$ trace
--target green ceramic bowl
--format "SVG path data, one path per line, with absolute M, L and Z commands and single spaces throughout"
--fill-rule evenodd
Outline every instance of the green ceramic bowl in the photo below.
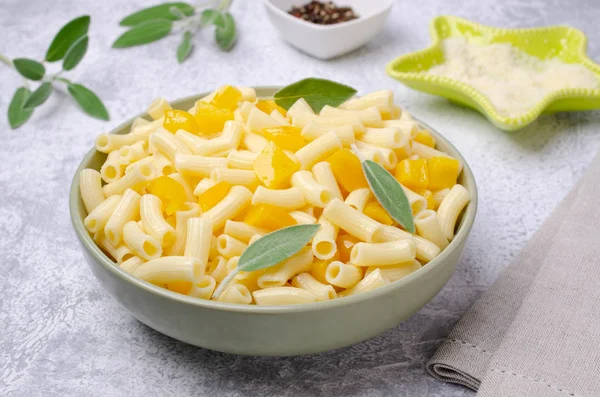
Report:
M 79 172 L 85 168 L 99 169 L 106 156 L 94 149 L 90 150 L 81 163 L 73 179 L 69 199 L 72 223 L 83 250 L 84 256 L 101 285 L 138 320 L 161 333 L 196 346 L 229 353 L 253 355 L 295 355 L 319 352 L 339 348 L 365 340 L 395 326 L 415 313 L 438 293 L 454 272 L 464 249 L 466 239 L 475 218 L 477 203 L 477 192 L 472 172 L 462 156 L 444 137 L 429 127 L 441 148 L 465 164 L 460 181 L 470 192 L 472 199 L 463 216 L 456 237 L 440 255 L 421 269 L 400 280 L 377 290 L 335 300 L 308 304 L 270 307 L 231 304 L 193 298 L 169 291 L 136 278 L 121 269 L 98 248 L 84 227 L 83 220 L 86 215 L 79 193 Z M 189 109 L 203 94 L 171 102 L 175 108 Z M 258 96 L 272 96 L 277 87 L 257 87 Z M 133 119 L 116 128 L 112 133 L 123 134 L 129 131 Z
M 561 111 L 576 111 L 596 109 L 600 108 L 600 89 L 565 89 L 556 91 L 548 95 L 529 111 L 518 117 L 508 117 L 500 115 L 485 96 L 471 86 L 450 78 L 423 73 L 432 67 L 445 61 L 440 42 L 445 38 L 459 36 L 478 44 L 509 43 L 530 55 L 541 59 L 558 58 L 567 63 L 579 63 L 593 72 L 600 79 L 600 65 L 593 62 L 586 56 L 587 38 L 580 30 L 566 26 L 558 26 L 524 29 L 505 29 L 486 26 L 460 18 L 451 16 L 439 16 L 433 20 L 430 26 L 430 33 L 433 42 L 428 48 L 398 57 L 387 65 L 387 74 L 414 89 L 447 98 L 451 101 L 477 110 L 483 114 L 497 127 L 504 130 L 517 130 L 529 124 L 542 114 L 549 114 Z

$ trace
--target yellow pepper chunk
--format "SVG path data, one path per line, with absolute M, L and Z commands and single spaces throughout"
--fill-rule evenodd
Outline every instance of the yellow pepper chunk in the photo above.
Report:
M 204 212 L 209 210 L 225 198 L 228 193 L 231 186 L 230 184 L 224 181 L 221 181 L 208 189 L 199 196 L 198 201 L 203 213 Z
M 364 206 L 363 213 L 369 217 L 383 224 L 388 225 L 393 225 L 394 221 L 389 215 L 385 209 L 376 201 L 370 201 Z
M 460 164 L 458 160 L 451 158 L 438 156 L 440 157 L 432 157 L 428 162 L 429 188 L 432 191 L 446 188 L 450 188 L 456 184 L 460 171 Z
M 422 196 L 426 199 L 427 203 L 427 209 L 436 209 L 436 202 L 433 196 L 433 192 L 427 189 L 419 189 L 414 192 Z
M 338 251 L 339 255 L 339 260 L 345 263 L 350 260 L 350 255 L 351 251 L 355 244 L 362 241 L 353 236 L 345 234 L 338 237 L 336 241 Z
M 166 215 L 169 216 L 173 214 L 183 206 L 186 200 L 186 193 L 184 187 L 177 181 L 167 176 L 162 175 L 151 181 L 147 186 L 148 192 L 160 198 L 165 207 L 164 208 Z
M 288 156 L 279 146 L 270 141 L 253 163 L 253 167 L 260 181 L 265 187 L 273 189 L 283 189 L 289 187 L 291 175 L 300 169 L 300 165 Z
M 271 100 L 259 100 L 256 105 L 256 107 L 262 111 L 267 114 L 271 114 L 273 110 L 277 110 L 278 112 L 284 116 L 288 115 L 287 114 L 287 111 L 283 108 L 275 103 L 275 101 Z
M 176 227 L 176 216 L 177 215 L 173 214 L 169 216 L 168 216 L 165 218 L 168 223 L 174 228 Z
M 167 288 L 171 291 L 186 295 L 187 295 L 192 286 L 192 282 L 183 281 L 179 282 L 167 283 Z
M 396 165 L 396 179 L 405 186 L 411 189 L 425 189 L 429 186 L 428 165 L 426 159 L 404 159 Z
M 349 193 L 357 189 L 369 187 L 368 183 L 364 175 L 360 161 L 349 149 L 344 149 L 339 150 L 330 156 L 327 160 L 331 165 L 335 178 L 344 190 Z
M 212 104 L 219 108 L 224 109 L 236 110 L 239 102 L 242 98 L 242 93 L 238 89 L 234 87 L 229 85 L 225 85 L 219 89 L 212 100 Z
M 215 134 L 221 132 L 226 121 L 235 119 L 232 110 L 228 109 L 222 109 L 217 107 L 213 104 L 207 104 L 199 101 L 196 105 L 196 113 L 195 118 L 199 128 L 199 133 L 206 135 Z
M 431 147 L 435 147 L 436 140 L 435 142 L 435 140 L 429 131 L 420 129 L 417 133 L 413 140 L 427 146 Z
M 163 127 L 170 132 L 173 133 L 177 132 L 177 130 L 182 129 L 191 133 L 197 134 L 199 131 L 199 127 L 193 115 L 187 112 L 182 110 L 172 109 L 166 109 L 164 112 L 164 118 Z
M 244 218 L 244 222 L 252 226 L 266 229 L 271 231 L 295 225 L 296 221 L 288 212 L 281 208 L 268 204 L 260 204 L 249 209 Z
M 316 260 L 312 263 L 310 272 L 313 277 L 321 283 L 328 284 L 327 280 L 325 279 L 325 275 L 327 267 L 331 262 L 341 260 L 337 251 L 334 256 L 327 260 Z
M 282 149 L 294 152 L 298 151 L 301 148 L 307 144 L 306 140 L 300 135 L 301 129 L 294 126 L 277 126 L 279 127 L 266 128 L 260 131 L 259 133 L 269 140 L 273 142 Z

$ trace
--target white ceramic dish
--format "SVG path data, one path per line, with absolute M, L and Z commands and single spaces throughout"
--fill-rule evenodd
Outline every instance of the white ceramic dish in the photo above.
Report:
M 339 0 L 335 3 L 340 6 L 350 6 L 359 17 L 351 21 L 330 25 L 320 25 L 305 21 L 288 14 L 292 6 L 305 4 L 309 0 L 263 0 L 269 18 L 281 37 L 291 45 L 314 57 L 322 59 L 329 59 L 357 49 L 371 40 L 382 28 L 391 10 L 393 2 L 392 0 Z

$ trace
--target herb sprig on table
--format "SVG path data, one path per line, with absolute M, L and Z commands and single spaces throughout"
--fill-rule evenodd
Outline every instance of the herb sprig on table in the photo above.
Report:
M 215 26 L 215 42 L 224 51 L 228 51 L 234 46 L 236 38 L 236 25 L 232 15 L 227 11 L 232 0 L 222 0 L 216 8 L 197 7 L 181 2 L 165 3 L 141 10 L 126 17 L 120 22 L 121 26 L 130 27 L 128 31 L 119 36 L 113 44 L 113 48 L 126 48 L 150 43 L 161 39 L 167 36 L 174 30 L 180 31 L 183 36 L 176 52 L 177 59 L 180 64 L 190 55 L 193 49 L 193 36 L 200 28 Z
M 57 83 L 65 84 L 70 95 L 78 103 L 82 110 L 91 116 L 103 120 L 109 120 L 109 115 L 104 105 L 97 95 L 83 85 L 73 82 L 61 75 L 65 72 L 74 69 L 80 62 L 86 53 L 89 41 L 88 32 L 91 17 L 85 15 L 74 19 L 62 27 L 54 38 L 47 51 L 43 61 L 26 58 L 16 58 L 12 60 L 4 55 L 0 54 L 0 61 L 13 68 L 23 77 L 23 86 L 17 89 L 12 98 L 8 108 L 8 120 L 11 128 L 16 129 L 25 123 L 32 115 L 36 107 L 40 106 L 47 100 L 54 90 Z M 56 73 L 48 73 L 45 65 L 62 60 L 61 70 Z M 41 84 L 32 92 L 30 84 L 36 82 Z

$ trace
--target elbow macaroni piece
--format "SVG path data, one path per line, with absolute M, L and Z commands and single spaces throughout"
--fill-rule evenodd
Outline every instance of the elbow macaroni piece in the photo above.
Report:
M 453 237 L 460 215 L 470 200 L 468 191 L 458 183 L 462 165 L 437 147 L 436 137 L 394 103 L 391 90 L 383 90 L 348 100 L 339 107 L 324 106 L 317 115 L 305 99 L 300 98 L 286 112 L 272 99 L 257 99 L 253 88 L 224 86 L 197 102 L 189 111 L 198 123 L 215 133 L 194 134 L 178 127 L 168 102 L 162 98 L 155 100 L 147 110 L 151 118 L 136 118 L 125 135 L 101 134 L 96 141 L 96 149 L 108 155 L 99 170 L 87 169 L 80 172 L 80 194 L 87 213 L 83 223 L 98 246 L 124 270 L 142 279 L 175 292 L 198 298 L 241 304 L 279 305 L 315 302 L 339 298 L 375 289 L 405 277 L 439 255 Z M 367 158 L 390 170 L 397 168 L 398 160 L 411 160 L 423 167 L 427 175 L 418 180 L 396 170 L 411 205 L 416 229 L 416 235 L 404 231 L 375 199 L 356 157 L 347 148 L 353 144 Z M 317 223 L 321 226 L 310 242 L 295 255 L 272 267 L 250 272 L 240 271 L 238 264 L 247 247 L 272 231 L 291 225 Z M 287 158 L 273 156 L 256 169 L 254 164 L 267 145 L 280 145 Z M 184 188 L 166 193 L 154 179 L 167 175 Z M 269 173 L 279 176 L 277 189 L 261 177 Z M 278 133 L 262 132 L 264 128 L 277 128 Z M 229 274 L 228 285 L 221 285 Z M 217 288 L 224 293 L 213 296 Z M 218 183 L 219 189 L 207 191 Z
M 443 234 L 448 240 L 452 240 L 454 236 L 454 230 L 458 217 L 470 200 L 469 192 L 462 186 L 457 184 L 452 187 L 439 206 L 437 219 Z
M 102 188 L 101 176 L 98 171 L 91 169 L 83 169 L 80 174 L 80 194 L 86 210 L 88 214 L 104 201 L 106 198 Z
M 359 239 L 368 242 L 372 242 L 383 226 L 378 222 L 373 220 L 347 204 L 337 199 L 333 199 L 323 211 L 323 216 L 333 224 Z
M 140 265 L 133 271 L 133 275 L 145 281 L 158 285 L 170 283 L 183 282 L 195 282 L 200 279 L 204 274 L 204 270 L 201 265 L 200 258 L 179 256 L 167 256 L 152 260 Z
M 309 143 L 295 153 L 296 158 L 299 162 L 301 166 L 301 169 L 306 170 L 311 168 L 316 163 L 323 160 L 334 152 L 342 147 L 341 141 L 335 133 L 336 132 L 329 132 Z
M 158 197 L 151 194 L 146 194 L 141 197 L 140 204 L 140 215 L 142 222 L 144 231 L 155 238 L 163 248 L 170 246 L 175 242 L 176 238 L 175 230 L 165 219 L 163 215 L 163 205 L 161 201 Z
M 297 187 L 293 187 L 286 189 L 269 189 L 259 185 L 254 194 L 252 200 L 252 205 L 269 204 L 288 210 L 292 210 L 302 208 L 307 204 L 302 190 Z
M 411 239 L 407 239 L 383 243 L 365 243 L 361 242 L 354 245 L 351 251 L 350 258 L 350 262 L 357 266 L 381 266 L 392 265 L 409 261 L 415 259 L 416 253 L 416 249 L 415 242 Z
M 252 294 L 257 305 L 286 305 L 306 303 L 317 302 L 317 297 L 308 290 L 294 287 L 275 287 L 266 289 L 254 291 Z
M 298 171 L 291 176 L 291 185 L 301 191 L 306 201 L 311 205 L 322 208 L 326 206 L 331 201 L 333 194 L 327 187 L 320 184 L 314 179 L 313 174 L 309 171 Z
M 326 284 L 324 284 L 315 279 L 311 274 L 304 272 L 306 273 L 301 273 L 295 276 L 292 281 L 292 286 L 298 288 L 303 289 L 311 293 L 316 297 L 316 301 L 322 301 L 334 299 L 338 296 L 333 286 Z

